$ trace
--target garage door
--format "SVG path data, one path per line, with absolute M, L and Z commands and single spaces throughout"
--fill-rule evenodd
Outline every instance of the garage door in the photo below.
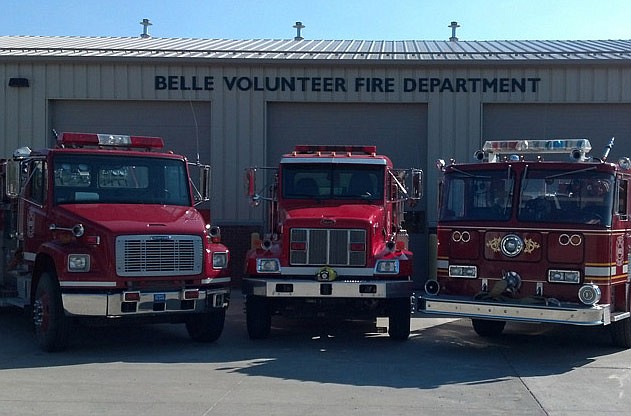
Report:
M 427 106 L 423 104 L 315 103 L 268 103 L 267 165 L 276 164 L 282 154 L 290 152 L 296 144 L 329 144 L 376 145 L 379 153 L 387 155 L 397 168 L 421 168 L 426 172 L 427 126 Z M 416 281 L 426 279 L 427 269 L 427 235 L 425 209 L 428 199 L 424 198 L 419 207 L 406 213 L 406 226 L 411 235 L 410 246 L 416 254 L 415 259 Z
M 620 157 L 631 155 L 631 143 L 628 139 L 631 135 L 631 104 L 488 104 L 483 106 L 483 140 L 490 140 L 524 138 L 560 138 L 565 137 L 588 138 L 592 145 L 592 155 L 599 156 L 612 137 L 616 137 L 615 145 L 609 156 L 609 160 L 616 160 Z
M 210 127 L 211 107 L 209 102 L 194 102 L 128 101 L 76 100 L 53 100 L 50 104 L 50 126 L 58 132 L 70 131 L 79 132 L 159 136 L 164 138 L 166 149 L 185 155 L 192 161 L 197 160 L 198 151 L 201 163 L 210 163 Z

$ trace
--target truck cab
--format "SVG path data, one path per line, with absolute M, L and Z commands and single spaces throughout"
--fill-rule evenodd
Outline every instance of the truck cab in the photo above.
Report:
M 296 318 L 319 317 L 374 319 L 378 316 L 389 317 L 389 336 L 394 339 L 406 339 L 409 335 L 413 253 L 408 250 L 408 236 L 403 224 L 404 203 L 414 203 L 421 198 L 422 172 L 418 169 L 396 170 L 387 156 L 377 155 L 375 146 L 310 146 L 304 145 L 283 156 L 278 168 L 249 168 L 246 172 L 247 195 L 255 206 L 264 201 L 269 202 L 265 235 L 253 235 L 251 251 L 247 252 L 243 288 L 246 299 L 247 328 L 250 337 L 254 339 L 267 337 L 270 332 L 272 316 L 279 315 Z M 256 188 L 257 171 L 271 171 L 271 182 L 260 194 Z M 406 180 L 412 185 L 408 191 Z

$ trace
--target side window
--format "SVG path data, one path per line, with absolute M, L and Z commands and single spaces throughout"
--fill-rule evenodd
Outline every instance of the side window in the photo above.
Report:
M 32 201 L 43 205 L 46 201 L 47 189 L 47 171 L 46 173 L 47 167 L 45 161 L 40 160 L 36 160 L 31 163 L 30 194 L 30 198 Z
M 627 200 L 628 194 L 628 180 L 619 180 L 618 185 L 618 193 L 616 213 L 620 215 L 621 219 L 626 220 L 628 219 L 628 198 Z

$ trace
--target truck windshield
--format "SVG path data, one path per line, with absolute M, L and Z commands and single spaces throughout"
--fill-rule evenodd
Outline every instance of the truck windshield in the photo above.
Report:
M 508 169 L 466 172 L 455 169 L 446 175 L 442 189 L 441 206 L 439 212 L 439 221 L 457 221 L 482 220 L 505 221 L 511 218 L 512 198 L 515 181 L 513 171 Z
M 191 206 L 189 185 L 185 161 L 152 157 L 121 157 L 117 156 L 65 154 L 55 156 L 53 163 L 54 175 L 54 200 L 56 205 L 82 203 L 117 203 L 178 205 Z
M 612 174 L 605 172 L 598 172 L 591 168 L 572 171 L 546 170 L 527 170 L 522 181 L 518 215 L 519 221 L 592 224 L 611 225 L 612 218 L 614 179 Z
M 285 199 L 301 199 L 310 198 L 344 200 L 357 199 L 375 201 L 384 199 L 384 165 L 334 164 L 285 164 L 282 171 L 282 194 Z

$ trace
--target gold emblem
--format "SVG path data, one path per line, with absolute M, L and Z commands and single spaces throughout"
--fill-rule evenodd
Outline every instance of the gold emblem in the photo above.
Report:
M 532 253 L 536 249 L 540 248 L 540 244 L 531 239 L 525 239 L 524 242 L 524 253 L 528 253 L 528 254 Z
M 331 267 L 323 266 L 316 274 L 316 279 L 319 281 L 327 282 L 336 280 L 337 276 L 337 274 L 334 269 L 330 268 Z
M 499 252 L 501 251 L 500 246 L 501 240 L 499 237 L 495 237 L 487 242 L 486 245 L 488 247 L 494 252 Z

